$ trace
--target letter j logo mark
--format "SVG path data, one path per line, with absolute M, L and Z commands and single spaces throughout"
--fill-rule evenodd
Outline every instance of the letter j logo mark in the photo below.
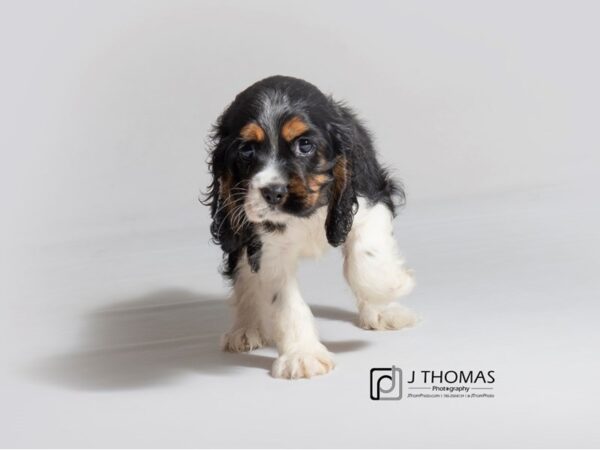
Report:
M 390 368 L 372 368 L 370 371 L 370 398 L 373 400 L 399 400 L 402 396 L 402 370 L 394 366 L 393 366 Z

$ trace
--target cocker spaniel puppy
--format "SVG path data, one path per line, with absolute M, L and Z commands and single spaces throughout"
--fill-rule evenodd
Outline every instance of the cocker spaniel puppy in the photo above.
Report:
M 306 378 L 327 373 L 334 368 L 332 355 L 320 341 L 310 309 L 302 298 L 295 275 L 299 258 L 320 256 L 328 247 L 342 245 L 345 277 L 356 297 L 360 327 L 373 330 L 398 329 L 415 323 L 415 315 L 392 301 L 410 292 L 414 285 L 411 271 L 406 269 L 397 249 L 392 226 L 396 200 L 403 201 L 403 192 L 377 160 L 369 133 L 348 107 L 325 95 L 312 84 L 297 78 L 274 76 L 257 82 L 239 94 L 218 120 L 214 128 L 209 164 L 213 177 L 207 197 L 212 217 L 211 234 L 224 253 L 223 273 L 233 281 L 232 302 L 236 311 L 233 327 L 223 338 L 223 349 L 233 352 L 249 351 L 267 344 L 275 344 L 279 354 L 272 367 L 272 376 L 284 378 Z

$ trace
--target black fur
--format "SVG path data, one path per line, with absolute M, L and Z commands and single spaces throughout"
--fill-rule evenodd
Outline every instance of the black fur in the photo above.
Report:
M 293 77 L 273 76 L 257 82 L 239 94 L 219 118 L 213 129 L 209 163 L 213 178 L 204 202 L 211 206 L 212 225 L 211 232 L 214 242 L 221 246 L 224 253 L 224 275 L 233 279 L 239 260 L 245 251 L 252 270 L 259 271 L 262 244 L 255 224 L 245 221 L 241 224 L 230 211 L 242 205 L 245 190 L 251 177 L 263 167 L 269 154 L 277 152 L 278 160 L 289 177 L 296 177 L 299 183 L 306 183 L 311 176 L 321 176 L 324 181 L 319 187 L 317 201 L 308 205 L 304 196 L 292 190 L 281 208 L 283 212 L 301 217 L 308 217 L 320 207 L 327 205 L 326 234 L 330 245 L 337 246 L 344 242 L 351 227 L 358 206 L 357 196 L 365 197 L 371 203 L 383 202 L 394 214 L 398 198 L 403 204 L 404 194 L 401 186 L 393 181 L 386 170 L 378 163 L 370 134 L 349 107 L 326 96 L 310 83 Z M 280 137 L 274 143 L 271 132 L 264 142 L 249 143 L 239 137 L 244 126 L 253 121 L 268 130 L 279 130 L 286 120 L 299 115 L 309 126 L 308 136 L 318 149 L 311 157 L 299 157 L 292 152 L 291 145 Z M 221 193 L 223 179 L 228 179 L 232 195 L 229 207 L 225 205 Z M 270 222 L 260 224 L 266 232 L 285 232 L 284 226 Z M 241 149 L 251 144 L 254 154 L 251 161 L 243 159 L 240 155 Z M 334 177 L 336 171 L 345 175 L 344 179 Z
M 264 231 L 268 232 L 269 233 L 281 233 L 285 232 L 286 226 L 285 224 L 281 224 L 268 221 L 266 221 L 261 224 Z

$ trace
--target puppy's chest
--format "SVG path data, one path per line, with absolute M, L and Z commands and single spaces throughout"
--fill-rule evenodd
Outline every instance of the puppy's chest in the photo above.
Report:
M 263 243 L 263 253 L 273 258 L 300 257 L 320 257 L 329 247 L 325 231 L 325 220 L 327 212 L 327 208 L 323 207 L 318 210 L 309 218 L 294 218 L 287 223 L 284 230 L 261 234 L 261 239 Z

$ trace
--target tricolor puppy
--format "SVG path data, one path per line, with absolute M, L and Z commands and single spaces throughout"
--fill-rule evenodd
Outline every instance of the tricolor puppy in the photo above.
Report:
M 398 329 L 415 324 L 415 315 L 392 301 L 410 292 L 414 284 L 410 271 L 405 268 L 394 239 L 392 223 L 396 200 L 403 201 L 403 192 L 378 162 L 369 133 L 349 108 L 325 95 L 309 82 L 289 77 L 274 76 L 255 83 L 239 94 L 218 120 L 214 129 L 210 160 L 213 181 L 209 188 L 207 200 L 211 207 L 213 239 L 224 250 L 224 274 L 233 281 L 232 303 L 235 309 L 235 319 L 232 329 L 223 338 L 223 349 L 234 352 L 250 351 L 267 344 L 275 345 L 279 354 L 272 367 L 272 376 L 284 378 L 306 378 L 327 373 L 334 368 L 332 355 L 320 341 L 310 309 L 302 298 L 295 275 L 300 257 L 318 257 L 329 247 L 342 245 L 345 277 L 356 297 L 360 327 L 373 330 Z

